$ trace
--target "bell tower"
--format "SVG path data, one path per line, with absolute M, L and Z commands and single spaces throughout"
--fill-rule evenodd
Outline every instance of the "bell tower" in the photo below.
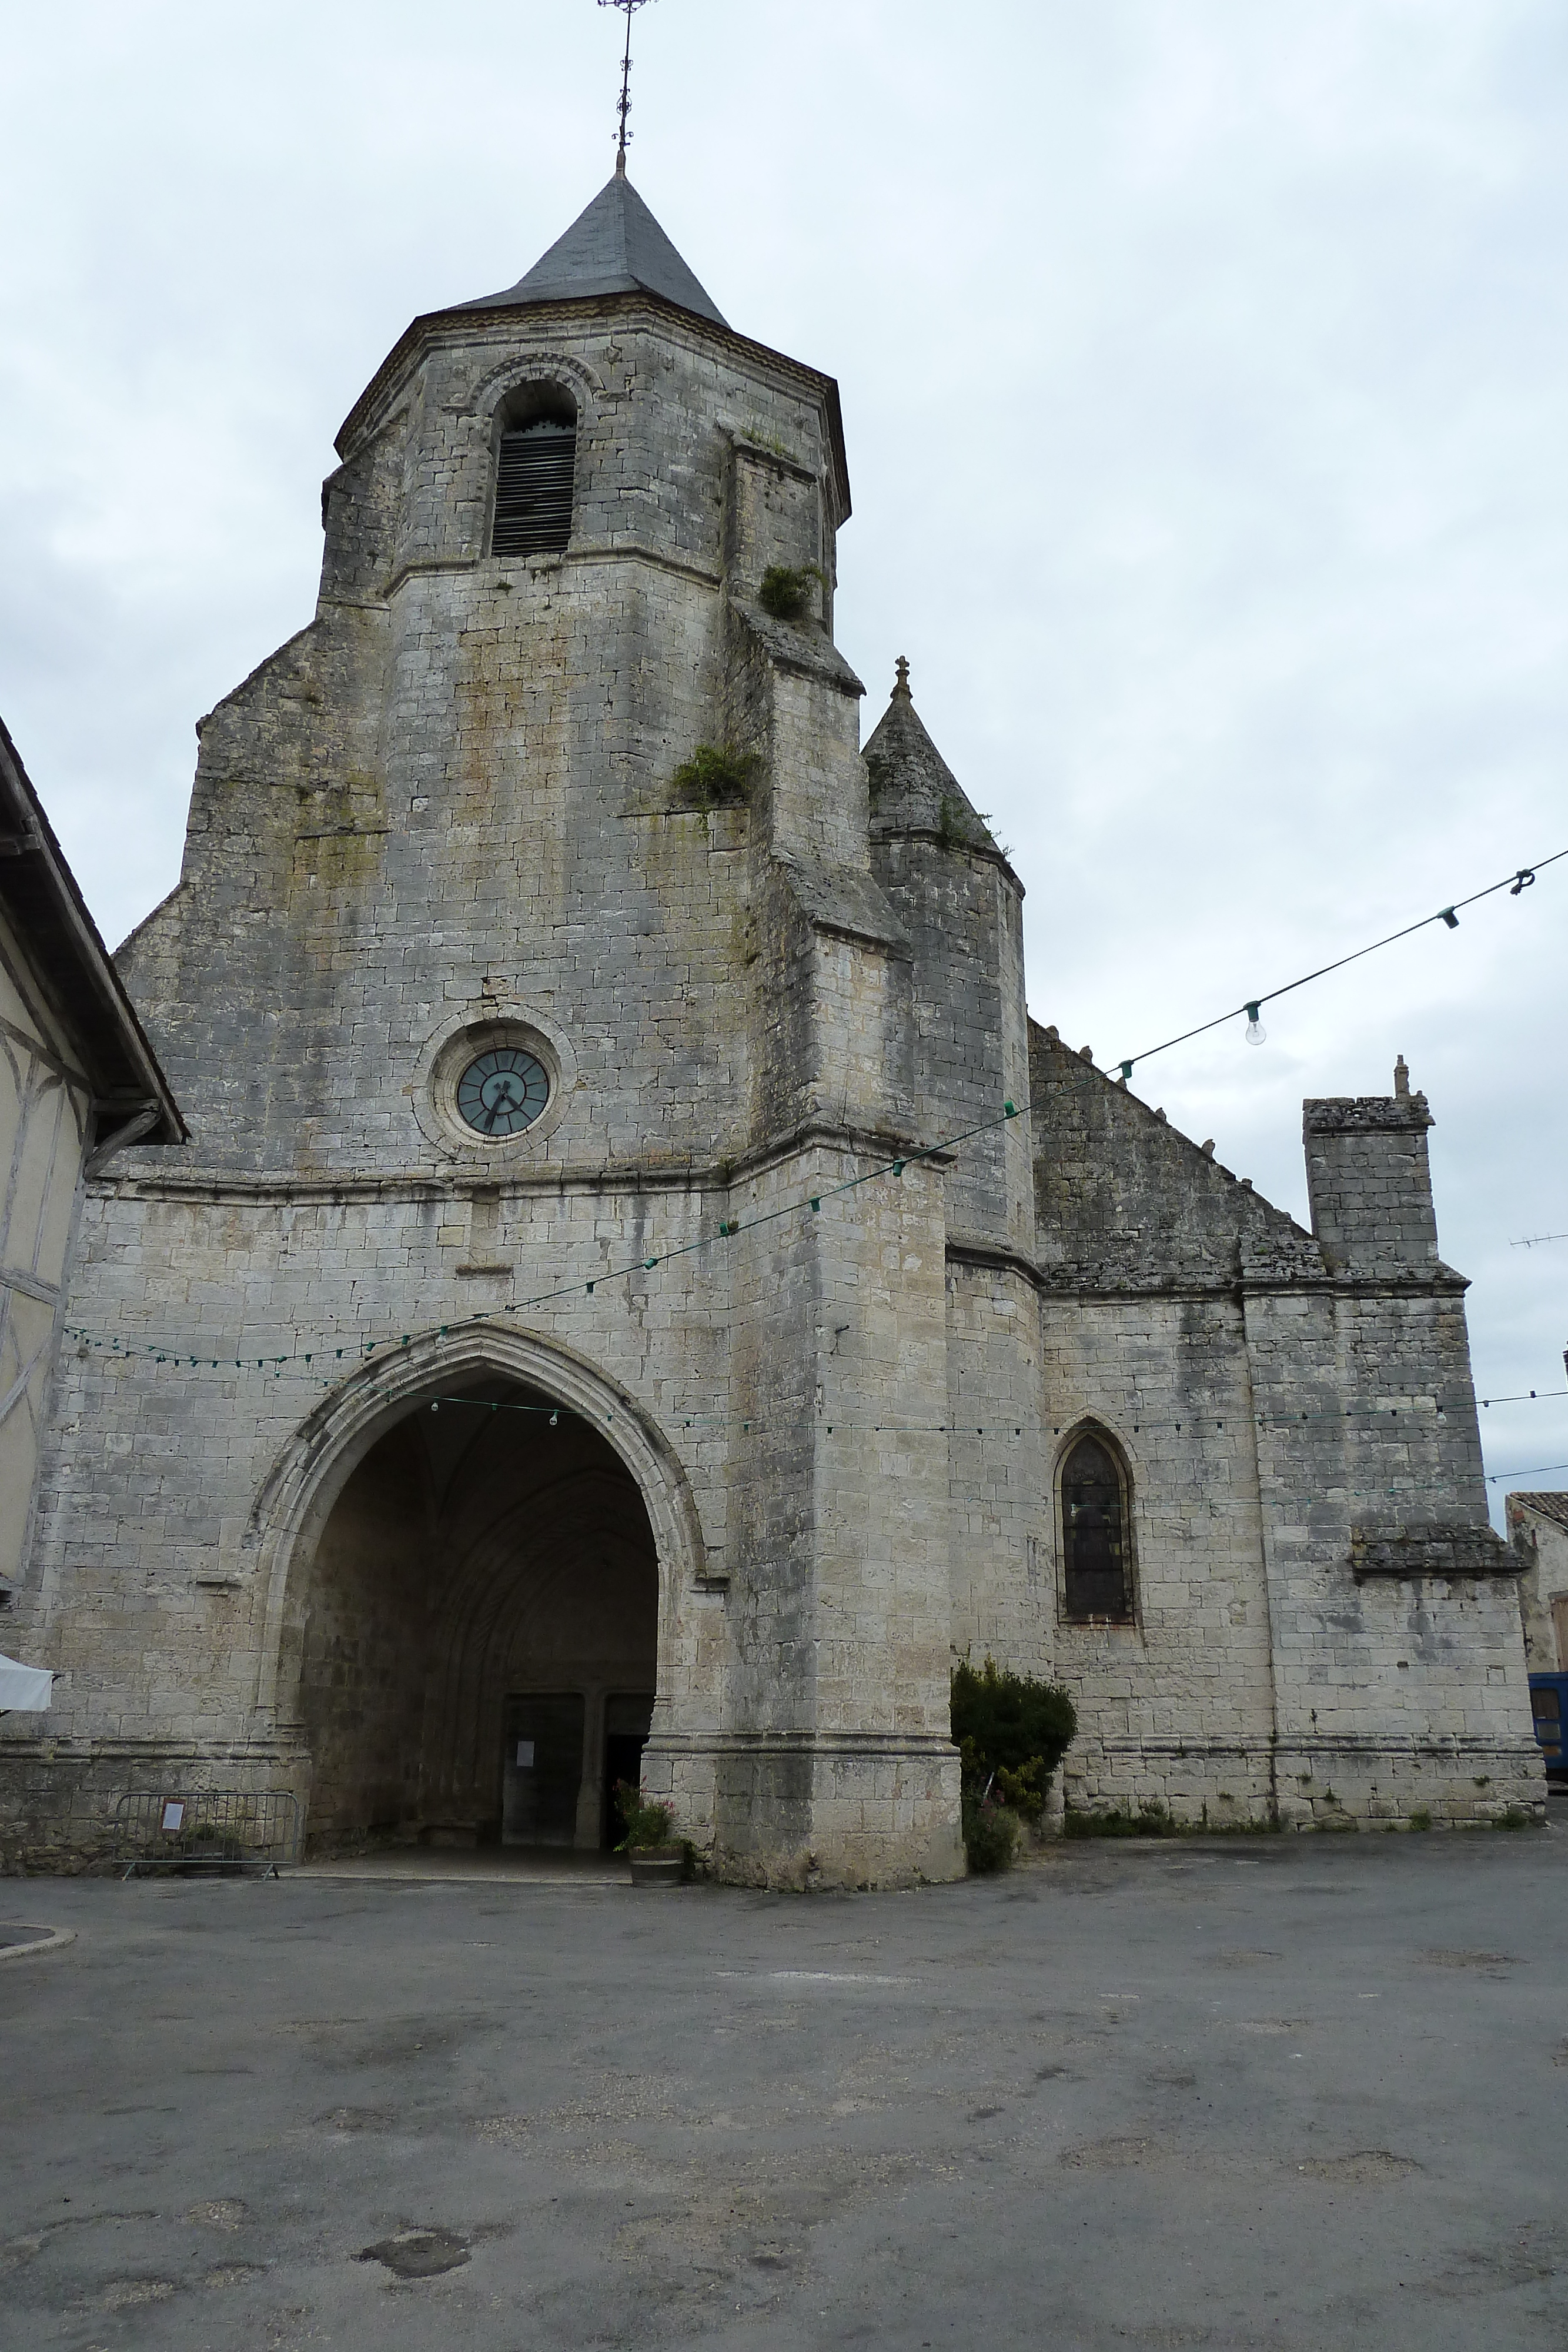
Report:
M 631 185 L 622 156 L 609 184 L 517 285 L 414 320 L 352 408 L 321 499 L 326 544 L 316 617 L 204 719 L 181 886 L 127 946 L 123 966 L 192 1128 L 188 1183 L 151 1202 L 138 1161 L 87 1239 L 82 1282 L 112 1259 L 125 1328 L 173 1328 L 196 1287 L 214 1330 L 267 1324 L 277 1345 L 214 1346 L 214 1357 L 287 1359 L 267 1405 L 186 1381 L 209 1443 L 183 1449 L 164 1502 L 176 1523 L 216 1530 L 223 1568 L 247 1591 L 302 1331 L 343 1379 L 391 1334 L 412 1350 L 496 1331 L 588 1368 L 657 1450 L 686 1531 L 676 1543 L 649 1504 L 661 1574 L 657 1684 L 643 1777 L 727 1875 L 863 1883 L 959 1874 L 958 1769 L 947 1727 L 950 1620 L 943 1169 L 915 1155 L 942 1131 L 915 1089 L 911 940 L 874 869 L 857 680 L 831 636 L 836 539 L 851 500 L 833 380 L 734 331 Z M 285 1649 L 277 1666 L 215 1650 L 203 1714 L 297 1753 Z M 272 1593 L 252 1592 L 253 1637 L 265 1650 L 312 1571 L 300 1550 Z M 113 1478 L 90 1414 L 77 1434 L 93 1477 Z M 137 1411 L 127 1368 L 110 1418 Z M 897 1158 L 902 1176 L 839 1190 Z

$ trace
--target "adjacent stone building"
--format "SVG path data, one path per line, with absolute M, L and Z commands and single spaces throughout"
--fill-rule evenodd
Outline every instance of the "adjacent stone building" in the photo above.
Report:
M 56 1738 L 3 1742 L 14 1837 L 82 1850 L 125 1787 L 292 1788 L 317 1839 L 604 1839 L 613 1780 L 640 1772 L 718 1870 L 743 1880 L 890 1883 L 962 1870 L 947 1685 L 956 1654 L 987 1655 L 1069 1684 L 1082 1718 L 1065 1783 L 1074 1805 L 1165 1803 L 1190 1822 L 1468 1820 L 1540 1801 L 1513 1555 L 1488 1529 L 1459 1278 L 1437 1258 L 1420 1095 L 1308 1104 L 1309 1234 L 1026 1013 L 1020 882 L 918 719 L 904 671 L 862 755 L 859 684 L 832 642 L 837 541 L 851 499 L 835 383 L 730 328 L 620 173 L 517 287 L 413 321 L 349 416 L 322 499 L 326 546 L 317 616 L 204 719 L 181 884 L 122 949 L 120 967 L 187 1109 L 186 1151 L 131 1154 L 90 1187 L 43 1512 L 25 1593 L 33 1654 L 61 1673 Z
M 1521 1591 L 1527 1654 L 1531 1670 L 1539 1673 L 1568 1672 L 1568 1493 L 1515 1491 L 1507 1495 L 1506 1508 L 1509 1535 L 1521 1559 Z

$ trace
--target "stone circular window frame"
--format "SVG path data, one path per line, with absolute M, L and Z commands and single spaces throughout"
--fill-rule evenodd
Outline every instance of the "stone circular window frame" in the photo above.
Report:
M 445 1155 L 487 1170 L 512 1165 L 534 1156 L 560 1120 L 577 1084 L 576 1060 L 568 1039 L 529 1007 L 490 1000 L 447 1023 L 425 1043 L 411 1090 L 416 1119 L 427 1140 Z M 550 1091 L 539 1117 L 517 1135 L 489 1139 L 470 1126 L 457 1108 L 457 1086 L 473 1059 L 497 1047 L 513 1047 L 530 1054 L 543 1067 Z

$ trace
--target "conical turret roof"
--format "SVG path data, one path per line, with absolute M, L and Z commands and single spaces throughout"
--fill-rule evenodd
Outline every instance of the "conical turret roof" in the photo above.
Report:
M 727 327 L 727 321 L 618 165 L 616 173 L 577 219 L 514 287 L 455 307 L 486 309 L 637 291 L 649 293 Z
M 914 707 L 908 681 L 908 663 L 901 656 L 888 709 L 863 751 L 871 782 L 872 829 L 873 836 L 911 831 L 934 833 L 973 848 L 997 850 L 998 845 L 934 743 Z

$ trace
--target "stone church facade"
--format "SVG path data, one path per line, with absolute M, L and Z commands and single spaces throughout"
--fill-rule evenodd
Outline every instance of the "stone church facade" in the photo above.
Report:
M 1290 1825 L 1485 1818 L 1541 1802 L 1513 1556 L 1489 1532 L 1459 1278 L 1437 1258 L 1421 1095 L 1308 1103 L 1309 1234 L 1026 1013 L 1020 882 L 922 726 L 904 673 L 862 754 L 859 683 L 832 642 L 836 538 L 851 502 L 835 383 L 730 329 L 621 173 L 517 288 L 414 320 L 350 414 L 323 496 L 325 553 L 317 616 L 204 720 L 182 879 L 118 959 L 192 1131 L 182 1150 L 130 1150 L 89 1190 L 35 1545 L 17 1602 L 29 1656 L 60 1676 L 42 1734 L 0 1738 L 12 1849 L 88 1852 L 126 1789 L 292 1789 L 319 1844 L 386 1838 L 602 1840 L 612 1780 L 639 1772 L 722 1874 L 771 1883 L 900 1883 L 963 1870 L 947 1685 L 956 1655 L 987 1656 L 1069 1685 L 1082 1724 L 1063 1772 L 1069 1803 Z

